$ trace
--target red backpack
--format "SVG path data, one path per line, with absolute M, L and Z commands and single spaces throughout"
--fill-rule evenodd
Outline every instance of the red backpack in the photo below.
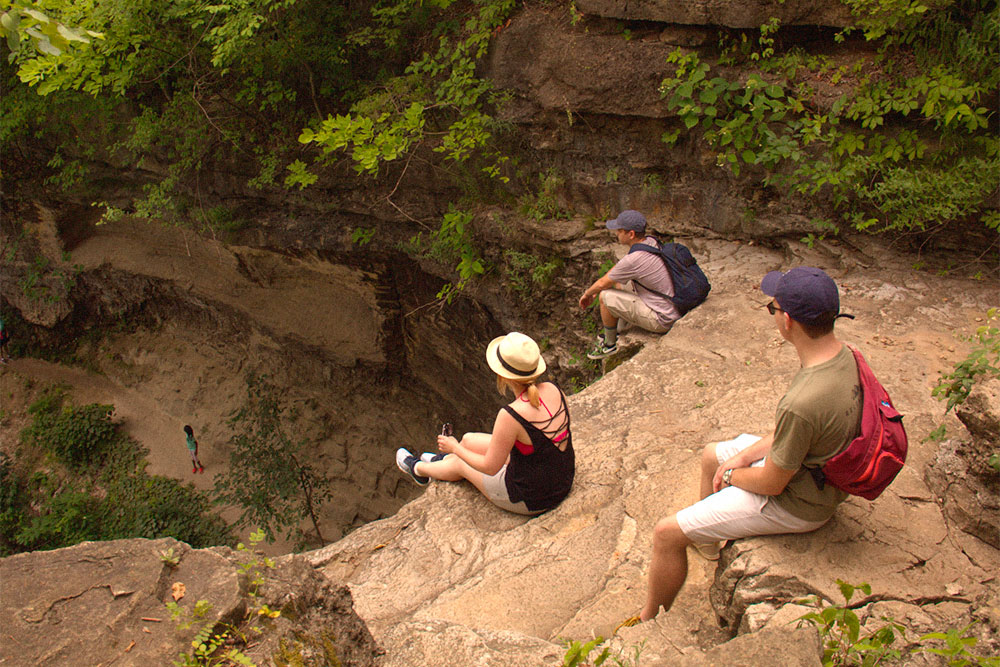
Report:
M 857 364 L 863 402 L 860 435 L 853 440 L 840 452 L 827 461 L 821 468 L 808 468 L 820 490 L 826 482 L 845 492 L 872 500 L 878 497 L 893 480 L 903 467 L 906 457 L 908 445 L 901 414 L 894 408 L 886 390 L 878 381 L 860 353 L 851 347 Z

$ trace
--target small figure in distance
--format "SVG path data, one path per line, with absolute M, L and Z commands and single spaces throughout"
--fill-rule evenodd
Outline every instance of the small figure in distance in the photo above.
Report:
M 491 341 L 486 350 L 487 363 L 496 375 L 497 390 L 503 395 L 510 391 L 515 399 L 499 411 L 491 433 L 465 433 L 460 442 L 449 433 L 449 423 L 436 440 L 441 454 L 424 453 L 419 459 L 405 448 L 397 449 L 396 465 L 419 485 L 427 485 L 432 478 L 443 481 L 468 480 L 493 503 L 504 510 L 526 515 L 538 515 L 557 506 L 570 492 L 575 472 L 575 458 L 570 430 L 570 418 L 565 396 L 554 383 L 537 381 L 547 368 L 535 341 L 522 333 L 512 332 Z
M 598 337 L 597 345 L 587 356 L 591 359 L 600 359 L 616 353 L 619 319 L 654 333 L 665 334 L 681 316 L 674 304 L 663 295 L 674 296 L 673 280 L 663 260 L 654 254 L 645 252 L 633 252 L 625 255 L 606 274 L 595 281 L 580 297 L 579 306 L 586 310 L 598 297 L 603 331 Z M 624 210 L 615 219 L 606 221 L 607 228 L 615 233 L 618 243 L 630 247 L 641 242 L 659 248 L 657 239 L 646 235 L 646 219 L 638 210 Z M 631 287 L 624 285 L 631 280 Z
M 853 316 L 840 313 L 839 291 L 834 281 L 821 269 L 800 266 L 785 273 L 774 271 L 764 276 L 760 290 L 774 299 L 766 306 L 777 332 L 795 347 L 801 366 L 777 407 L 774 431 L 762 437 L 743 434 L 733 440 L 706 445 L 701 456 L 700 501 L 655 524 L 646 603 L 639 614 L 642 621 L 653 619 L 661 608 L 669 611 L 687 576 L 687 546 L 693 546 L 705 559 L 716 560 L 725 541 L 760 535 L 810 532 L 824 526 L 847 494 L 829 484 L 821 487 L 804 466 L 820 466 L 848 445 L 859 433 L 862 414 L 862 397 L 858 367 L 852 351 L 834 335 L 836 318 Z
M 10 360 L 9 346 L 10 337 L 9 332 L 1 315 L 0 317 L 0 363 L 5 363 Z
M 186 435 L 186 445 L 192 461 L 193 468 L 192 473 L 203 473 L 204 469 L 198 457 L 198 443 L 194 436 L 193 430 L 190 425 L 185 425 L 183 429 Z

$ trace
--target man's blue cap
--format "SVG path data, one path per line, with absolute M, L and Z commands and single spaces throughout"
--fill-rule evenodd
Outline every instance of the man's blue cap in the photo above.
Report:
M 624 210 L 619 214 L 617 218 L 606 222 L 606 227 L 612 230 L 616 230 L 620 229 L 628 231 L 644 232 L 646 227 L 646 220 L 641 212 L 634 210 Z
M 763 277 L 760 288 L 766 295 L 774 297 L 781 309 L 798 322 L 809 325 L 822 325 L 830 323 L 840 316 L 839 292 L 836 283 L 822 270 L 812 267 L 797 267 L 786 272 L 772 271 Z M 848 314 L 843 317 L 853 317 Z

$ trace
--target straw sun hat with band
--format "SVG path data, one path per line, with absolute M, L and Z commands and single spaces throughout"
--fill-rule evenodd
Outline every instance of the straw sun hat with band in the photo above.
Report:
M 500 377 L 518 382 L 529 383 L 546 371 L 546 364 L 540 353 L 539 347 L 530 337 L 518 332 L 512 332 L 504 336 L 498 337 L 489 343 L 486 353 L 486 359 L 491 369 Z

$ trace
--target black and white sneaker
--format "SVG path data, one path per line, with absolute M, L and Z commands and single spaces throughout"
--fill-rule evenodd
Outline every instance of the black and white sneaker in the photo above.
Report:
M 405 448 L 399 448 L 396 453 L 396 462 L 399 469 L 410 476 L 417 485 L 426 486 L 429 482 L 430 478 L 425 476 L 420 476 L 415 473 L 415 465 L 420 461 L 415 457 Z
M 425 452 L 420 455 L 419 460 L 426 463 L 436 462 L 441 460 L 445 458 L 446 454 L 440 453 Z
M 587 357 L 592 360 L 603 359 L 616 353 L 618 349 L 617 344 L 609 346 L 606 345 L 602 343 L 596 346 L 592 351 L 587 353 Z

